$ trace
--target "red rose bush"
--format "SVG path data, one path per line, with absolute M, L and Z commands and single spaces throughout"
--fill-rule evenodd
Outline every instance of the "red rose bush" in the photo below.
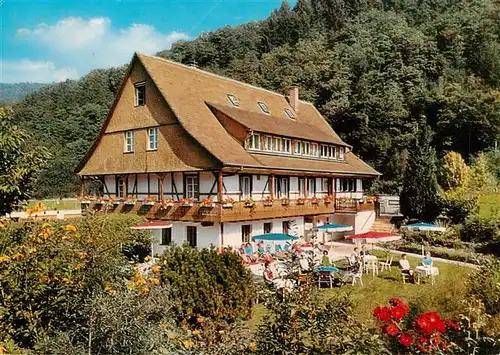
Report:
M 391 345 L 397 353 L 407 352 L 408 353 L 424 353 L 435 354 L 452 353 L 454 344 L 449 340 L 452 333 L 460 331 L 460 324 L 451 320 L 442 320 L 440 316 L 437 312 L 429 312 L 416 315 L 410 312 L 410 307 L 400 300 L 396 298 L 391 298 L 388 306 L 378 306 L 373 311 L 373 316 L 379 321 L 382 331 Z

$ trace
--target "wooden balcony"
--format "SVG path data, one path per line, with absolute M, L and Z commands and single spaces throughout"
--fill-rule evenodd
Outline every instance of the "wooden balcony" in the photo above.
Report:
M 108 203 L 100 204 L 92 202 L 88 205 L 82 205 L 82 210 L 89 209 L 97 212 L 120 213 L 134 213 L 144 216 L 149 219 L 177 221 L 212 222 L 230 222 L 291 217 L 324 214 L 330 214 L 334 213 L 334 203 L 326 203 L 322 201 L 315 203 L 308 201 L 301 203 L 291 199 L 288 204 L 283 204 L 279 199 L 270 204 L 260 201 L 254 202 L 252 206 L 245 205 L 245 202 L 235 202 L 232 207 L 215 202 L 211 207 L 202 206 L 200 202 L 195 202 L 190 205 L 181 205 L 178 201 L 174 202 L 172 206 L 164 207 L 157 203 L 150 205 L 138 201 L 133 204 L 126 204 L 122 202 L 113 205 Z
M 338 213 L 356 213 L 366 211 L 375 211 L 375 203 L 362 202 L 355 200 L 347 200 L 337 199 L 335 202 L 335 211 Z

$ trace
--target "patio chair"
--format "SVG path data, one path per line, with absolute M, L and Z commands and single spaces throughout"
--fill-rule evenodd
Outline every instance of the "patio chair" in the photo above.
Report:
M 361 264 L 358 269 L 355 271 L 347 271 L 342 280 L 342 281 L 346 282 L 350 279 L 352 279 L 352 283 L 353 287 L 358 281 L 362 287 L 363 285 L 362 277 L 363 275 L 363 268 Z
M 389 259 L 389 256 L 388 256 L 385 262 L 379 262 L 380 271 L 385 271 L 383 270 L 392 271 L 392 264 L 394 256 L 391 256 Z
M 377 260 L 373 260 L 369 259 L 370 260 L 363 261 L 362 266 L 363 264 L 363 268 L 362 272 L 369 273 L 371 270 L 373 278 L 374 277 L 376 273 L 378 276 L 379 271 L 378 264 Z
M 333 286 L 333 278 L 331 273 L 326 271 L 322 271 L 318 273 L 318 288 L 322 287 L 321 286 L 321 283 L 326 283 L 331 289 Z
M 400 272 L 402 279 L 404 285 L 407 281 L 411 281 L 411 279 L 412 275 L 409 272 L 409 270 L 400 269 Z

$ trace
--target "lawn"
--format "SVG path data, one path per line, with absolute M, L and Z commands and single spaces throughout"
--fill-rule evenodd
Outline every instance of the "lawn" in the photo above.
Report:
M 378 276 L 364 275 L 363 280 L 364 286 L 357 285 L 353 286 L 349 285 L 331 289 L 325 288 L 321 291 L 326 300 L 335 293 L 345 292 L 349 294 L 354 306 L 353 311 L 355 316 L 365 324 L 375 326 L 371 312 L 377 305 L 384 305 L 391 297 L 397 297 L 411 304 L 417 304 L 425 311 L 437 310 L 445 317 L 457 317 L 465 292 L 465 280 L 472 269 L 447 263 L 435 262 L 434 266 L 439 268 L 440 273 L 434 286 L 429 282 L 418 285 L 409 283 L 403 284 L 397 267 L 393 266 L 391 272 L 386 271 L 380 272 Z M 249 324 L 251 329 L 255 329 L 264 316 L 266 311 L 265 307 L 261 304 L 257 304 L 253 310 L 252 318 Z M 418 258 L 409 258 L 412 269 L 420 263 Z M 385 259 L 383 252 L 375 252 L 380 260 Z M 394 255 L 393 265 L 397 265 L 398 255 Z M 339 263 L 340 267 L 344 266 Z
M 61 200 L 57 199 L 49 199 L 45 200 L 30 200 L 26 208 L 31 208 L 40 202 L 44 205 L 46 210 L 80 210 L 81 206 L 79 201 L 75 199 L 65 199 Z
M 482 217 L 489 217 L 500 211 L 500 193 L 492 193 L 488 194 L 483 194 L 479 196 L 479 215 Z

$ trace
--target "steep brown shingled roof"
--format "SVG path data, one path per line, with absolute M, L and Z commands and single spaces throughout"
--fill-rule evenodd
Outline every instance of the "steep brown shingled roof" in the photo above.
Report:
M 304 123 L 299 120 L 294 120 L 284 117 L 286 115 L 284 111 L 281 112 L 283 117 L 243 110 L 244 109 L 218 104 L 206 103 L 212 108 L 222 113 L 241 124 L 250 130 L 272 134 L 295 138 L 300 138 L 314 141 L 342 145 L 346 144 L 337 136 L 319 129 L 308 123 Z

